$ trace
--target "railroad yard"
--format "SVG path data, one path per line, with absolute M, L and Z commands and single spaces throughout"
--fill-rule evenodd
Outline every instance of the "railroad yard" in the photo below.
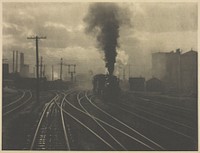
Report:
M 198 151 L 198 70 L 198 2 L 170 2 L 165 4 L 158 2 L 98 2 L 74 3 L 65 1 L 40 3 L 36 1 L 31 3 L 3 2 L 2 7 L 2 140 L 2 151 L 22 151 L 26 150 L 43 151 Z
M 42 91 L 40 97 L 40 102 L 36 104 L 35 97 L 35 92 L 30 90 L 16 90 L 7 94 L 3 94 L 3 104 L 2 108 L 3 118 L 3 126 L 2 130 L 3 136 L 2 150 L 55 150 L 96 151 L 100 150 L 105 151 L 138 150 L 142 151 L 155 150 L 197 150 L 197 109 L 196 98 L 166 96 L 158 94 L 136 93 L 129 91 L 123 91 L 118 99 L 114 101 L 110 100 L 105 100 L 93 94 L 92 90 L 72 89 L 68 90 L 58 90 Z

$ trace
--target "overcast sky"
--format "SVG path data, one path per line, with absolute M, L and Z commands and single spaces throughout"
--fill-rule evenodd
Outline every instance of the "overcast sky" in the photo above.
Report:
M 95 73 L 100 72 L 104 72 L 104 62 L 100 53 L 95 47 L 96 43 L 95 38 L 90 35 L 86 34 L 84 30 L 85 26 L 83 19 L 86 16 L 90 3 L 57 3 L 3 3 L 3 57 L 9 59 L 9 62 L 12 63 L 12 51 L 17 50 L 25 53 L 25 63 L 30 65 L 30 70 L 35 64 L 35 44 L 34 40 L 27 40 L 27 36 L 33 36 L 37 35 L 42 36 L 47 36 L 47 40 L 39 40 L 39 47 L 40 57 L 42 55 L 50 75 L 50 66 L 53 65 L 58 66 L 61 57 L 63 58 L 65 63 L 74 63 L 78 64 L 78 73 L 87 72 L 92 69 Z M 120 27 L 120 33 L 119 44 L 120 44 L 118 60 L 122 60 L 126 64 L 131 64 L 131 72 L 132 76 L 151 76 L 151 52 L 166 52 L 181 48 L 183 52 L 189 51 L 190 49 L 197 50 L 197 3 L 118 3 L 119 6 L 130 11 L 131 26 L 124 26 Z

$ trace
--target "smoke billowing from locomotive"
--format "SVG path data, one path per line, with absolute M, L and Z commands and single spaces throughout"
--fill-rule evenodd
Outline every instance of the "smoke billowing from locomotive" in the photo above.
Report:
M 122 11 L 120 7 L 116 4 L 112 3 L 95 3 L 90 5 L 88 13 L 84 20 L 87 25 L 86 28 L 86 32 L 89 33 L 95 34 L 97 41 L 98 45 L 97 47 L 102 50 L 104 51 L 104 59 L 106 64 L 105 65 L 108 70 L 109 74 L 112 75 L 114 71 L 114 65 L 116 61 L 117 52 L 115 48 L 119 47 L 118 41 L 119 35 L 119 31 L 120 25 L 124 24 L 123 20 L 127 18 L 125 18 L 121 16 L 127 13 L 121 13 Z

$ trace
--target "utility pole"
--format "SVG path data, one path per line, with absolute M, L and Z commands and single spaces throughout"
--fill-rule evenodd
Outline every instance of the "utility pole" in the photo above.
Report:
M 123 79 L 125 82 L 125 67 L 123 67 Z
M 72 75 L 71 76 L 71 80 L 73 83 L 74 78 L 73 80 L 74 76 L 75 72 L 76 74 L 76 64 L 67 64 L 63 63 L 63 59 L 61 57 L 60 70 L 60 78 L 62 81 L 62 66 L 68 66 L 68 74 Z M 72 70 L 71 71 L 71 66 L 74 66 L 74 69 Z M 52 75 L 53 73 L 53 65 L 52 67 Z
M 76 74 L 76 64 L 74 64 L 74 74 Z M 76 82 L 76 76 L 74 76 L 75 78 L 74 77 L 74 82 Z
M 131 76 L 131 68 L 130 70 L 131 64 L 127 65 L 129 66 L 129 79 Z
M 60 69 L 60 80 L 62 80 L 62 71 L 63 59 L 61 57 Z
M 42 64 L 43 62 L 43 57 L 41 55 L 40 66 L 40 78 L 42 78 L 43 67 L 42 69 L 43 66 Z
M 43 77 L 45 77 L 45 65 L 44 63 L 43 73 Z
M 15 51 L 13 51 L 13 74 L 15 71 Z
M 36 90 L 36 102 L 39 103 L 39 93 L 40 95 L 39 86 L 39 60 L 38 45 L 38 40 L 41 39 L 46 39 L 46 37 L 41 37 L 38 36 L 34 37 L 27 37 L 27 39 L 35 39 L 36 41 L 36 73 L 37 77 Z
M 18 51 L 16 51 L 16 74 L 18 71 Z
M 70 73 L 70 64 L 67 64 L 68 68 L 68 73 Z
M 68 73 L 71 74 L 71 82 L 73 82 L 74 78 L 73 80 L 74 75 L 76 72 L 76 64 L 67 64 L 68 68 Z M 74 70 L 71 71 L 70 66 L 74 66 Z
M 54 66 L 52 64 L 52 82 L 54 79 Z
M 35 78 L 35 65 L 33 68 L 33 74 Z
M 76 65 L 75 63 L 74 66 L 74 72 L 75 74 Z

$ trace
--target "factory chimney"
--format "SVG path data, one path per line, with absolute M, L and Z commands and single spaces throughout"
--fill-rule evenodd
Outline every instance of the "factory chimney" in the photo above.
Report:
M 16 70 L 15 70 L 17 74 L 18 70 L 18 51 L 16 51 Z
M 24 64 L 24 53 L 20 53 L 20 73 L 22 73 Z

